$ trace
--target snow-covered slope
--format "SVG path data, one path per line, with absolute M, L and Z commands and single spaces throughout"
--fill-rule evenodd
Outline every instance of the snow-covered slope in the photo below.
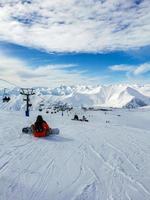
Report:
M 50 136 L 46 138 L 35 138 L 31 135 L 21 134 L 22 127 L 31 125 L 35 120 L 38 112 L 31 112 L 30 118 L 24 119 L 24 112 L 12 112 L 0 111 L 0 120 L 1 124 L 0 129 L 0 199 L 5 200 L 70 200 L 150 200 L 150 194 L 150 127 L 150 110 L 145 110 L 140 109 L 131 111 L 120 109 L 115 109 L 114 111 L 105 113 L 103 112 L 86 112 L 86 115 L 89 119 L 89 123 L 73 121 L 70 119 L 73 117 L 74 111 L 69 114 L 65 112 L 63 118 L 60 113 L 53 115 L 43 115 L 44 119 L 53 127 L 58 127 L 60 130 L 60 135 L 54 136 Z M 78 109 L 79 115 L 84 114 Z M 106 120 L 110 122 L 106 124 Z
M 121 107 L 128 108 L 132 108 L 150 105 L 150 85 L 139 86 L 137 85 L 122 85 L 100 86 L 84 86 L 63 86 L 52 89 L 48 88 L 36 88 L 36 95 L 30 99 L 33 105 L 32 109 L 38 109 L 41 102 L 45 104 L 45 109 L 55 102 L 60 101 L 65 102 L 63 103 L 68 103 L 74 106 L 88 106 L 90 107 L 95 106 L 112 107 L 123 108 Z M 11 94 L 11 101 L 6 104 L 0 102 L 0 109 L 4 109 L 19 110 L 24 108 L 25 104 L 22 97 L 19 93 L 19 88 L 11 88 L 7 91 Z M 3 94 L 3 89 L 4 88 L 0 87 L 0 93 L 1 99 Z

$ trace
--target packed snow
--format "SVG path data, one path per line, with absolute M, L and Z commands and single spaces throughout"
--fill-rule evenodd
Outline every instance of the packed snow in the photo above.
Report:
M 126 109 L 114 109 L 108 112 L 98 111 L 89 111 L 85 112 L 78 109 L 67 113 L 65 111 L 63 117 L 60 112 L 52 115 L 42 112 L 43 117 L 52 127 L 56 127 L 60 129 L 60 135 L 55 135 L 44 138 L 36 138 L 31 135 L 22 134 L 21 129 L 32 124 L 39 113 L 33 110 L 29 118 L 25 118 L 23 111 L 0 111 L 0 119 L 1 123 L 0 128 L 0 199 L 5 200 L 73 200 L 150 200 L 150 125 L 149 121 L 150 117 L 150 108 L 143 108 L 141 109 L 128 110 Z M 77 113 L 81 118 L 83 114 L 89 119 L 89 122 L 72 121 L 73 113 Z

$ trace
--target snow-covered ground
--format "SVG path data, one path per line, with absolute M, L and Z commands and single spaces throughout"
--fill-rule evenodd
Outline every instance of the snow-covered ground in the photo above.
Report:
M 144 109 L 134 110 L 130 111 L 121 109 L 117 109 L 106 113 L 100 111 L 92 112 L 87 112 L 86 115 L 89 119 L 89 123 L 85 122 L 79 122 L 70 120 L 73 116 L 73 112 L 68 116 L 66 112 L 62 118 L 61 113 L 53 115 L 43 113 L 43 116 L 52 127 L 58 127 L 60 130 L 60 135 L 54 136 L 50 136 L 46 138 L 36 138 L 30 135 L 21 134 L 21 128 L 33 123 L 38 113 L 33 111 L 30 118 L 25 118 L 23 112 L 0 111 L 0 200 L 92 200 L 150 200 L 150 109 Z M 105 122 L 110 120 L 110 124 Z

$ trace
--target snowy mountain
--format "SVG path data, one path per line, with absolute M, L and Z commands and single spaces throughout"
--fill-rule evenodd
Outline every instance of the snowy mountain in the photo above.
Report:
M 42 103 L 45 110 L 54 103 L 59 102 L 67 103 L 74 106 L 79 107 L 83 106 L 90 107 L 105 107 L 128 108 L 134 108 L 139 107 L 146 106 L 150 105 L 150 85 L 145 85 L 141 86 L 137 85 L 123 85 L 119 85 L 101 86 L 86 86 L 82 85 L 74 86 L 61 86 L 53 89 L 47 88 L 42 87 L 36 88 L 36 94 L 31 99 L 32 105 L 32 109 L 35 110 L 39 109 L 40 104 Z M 11 96 L 11 100 L 7 103 L 0 102 L 0 109 L 9 110 L 21 110 L 25 108 L 25 103 L 22 97 L 19 92 L 19 88 L 10 86 L 9 89 L 7 84 L 7 93 Z M 2 99 L 4 95 L 4 84 L 0 88 L 0 98 Z

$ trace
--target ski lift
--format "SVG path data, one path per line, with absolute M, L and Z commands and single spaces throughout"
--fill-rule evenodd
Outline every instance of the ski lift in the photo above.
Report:
M 5 96 L 3 99 L 4 104 L 5 102 L 9 102 L 10 101 L 10 97 Z
M 6 103 L 10 101 L 11 99 L 9 94 L 8 93 L 7 91 L 6 93 L 7 88 L 4 88 L 3 99 L 4 104 L 6 101 Z
M 40 113 L 42 110 L 42 108 L 39 108 Z
M 44 106 L 43 100 L 40 104 L 40 107 Z

